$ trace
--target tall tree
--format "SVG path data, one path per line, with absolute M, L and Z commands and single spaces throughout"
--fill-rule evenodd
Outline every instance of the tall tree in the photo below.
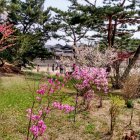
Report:
M 3 13 L 4 9 L 5 11 L 6 5 L 6 0 L 0 0 L 0 14 Z
M 55 12 L 54 20 L 58 23 L 59 23 L 59 31 L 62 32 L 63 35 L 58 34 L 59 39 L 62 39 L 66 41 L 67 42 L 73 42 L 73 45 L 76 46 L 79 41 L 84 38 L 87 38 L 88 37 L 87 34 L 89 30 L 89 29 L 83 26 L 82 24 L 84 20 L 85 16 L 84 18 L 80 16 L 80 12 L 79 14 L 76 10 L 69 9 L 68 11 L 63 11 L 59 9 L 55 8 L 51 8 L 53 7 L 49 8 L 54 12 Z M 79 20 L 78 22 L 76 21 Z
M 68 0 L 73 3 L 72 4 L 71 8 L 75 8 L 78 12 L 79 11 L 85 15 L 85 14 L 89 17 L 85 20 L 84 24 L 91 28 L 92 29 L 98 33 L 93 37 L 99 37 L 100 41 L 104 43 L 104 45 L 108 48 L 113 48 L 111 47 L 119 48 L 123 47 L 127 50 L 128 46 L 127 45 L 124 47 L 124 43 L 120 47 L 120 40 L 122 41 L 123 38 L 127 36 L 128 38 L 126 39 L 130 39 L 130 37 L 135 33 L 133 32 L 139 31 L 139 27 L 140 19 L 139 17 L 140 13 L 139 11 L 140 7 L 140 1 L 136 0 L 103 0 L 103 2 L 102 6 L 97 6 L 97 4 L 98 0 L 95 0 L 92 4 L 89 0 L 85 0 L 83 1 L 87 4 L 84 5 L 78 2 L 78 0 Z M 128 76 L 130 71 L 138 58 L 140 52 L 139 51 L 139 46 L 137 46 L 137 49 L 135 46 L 135 53 L 133 58 L 130 62 L 125 71 L 123 75 L 120 75 L 119 67 L 121 63 L 120 59 L 115 63 L 116 67 L 115 68 L 116 72 L 115 81 L 115 86 L 116 88 L 120 88 L 122 82 L 126 82 L 125 81 Z M 95 22 L 97 26 L 98 25 L 95 30 Z M 133 45 L 130 47 L 133 48 Z
M 135 31 L 138 31 L 138 25 L 140 22 L 139 14 L 140 14 L 138 9 L 140 5 L 140 3 L 139 1 L 131 0 L 133 1 L 123 0 L 103 0 L 103 4 L 99 6 L 97 6 L 97 4 L 98 0 L 96 0 L 92 3 L 88 0 L 84 0 L 86 4 L 87 5 L 84 5 L 80 3 L 78 3 L 78 0 L 68 0 L 72 2 L 72 7 L 71 5 L 70 9 L 76 8 L 75 9 L 81 13 L 81 17 L 83 14 L 85 18 L 86 15 L 86 18 L 84 20 L 84 24 L 88 27 L 92 29 L 93 31 L 97 31 L 98 35 L 99 38 L 102 39 L 107 47 L 112 47 L 116 46 L 117 43 L 115 39 L 121 38 L 124 35 L 132 34 L 132 36 Z M 132 27 L 136 26 L 135 29 L 131 29 L 131 25 Z M 81 22 L 80 19 L 79 22 Z M 97 37 L 96 34 L 95 37 Z M 77 21 L 78 23 L 78 18 Z
M 51 33 L 58 29 L 56 29 L 53 25 L 55 25 L 52 23 L 51 25 L 51 16 L 48 9 L 46 10 L 43 9 L 44 4 L 44 0 L 27 0 L 23 2 L 24 1 L 18 0 L 11 0 L 11 2 L 9 6 L 8 17 L 8 22 L 9 22 L 15 25 L 16 32 L 15 33 L 17 37 L 17 40 L 16 47 L 9 51 L 11 51 L 15 53 L 15 55 L 13 57 L 14 60 L 16 65 L 20 67 L 23 66 L 32 65 L 32 61 L 37 57 L 44 58 L 49 56 L 51 54 L 49 53 L 48 52 L 46 47 L 45 49 L 45 44 L 47 40 L 51 37 Z
M 14 45 L 13 43 L 15 39 L 13 35 L 14 31 L 12 27 L 12 25 L 0 24 L 0 56 L 3 56 L 1 54 L 8 48 Z M 4 57 L 0 57 L 0 61 L 1 61 L 0 67 L 2 67 L 4 64 L 4 62 L 2 58 Z

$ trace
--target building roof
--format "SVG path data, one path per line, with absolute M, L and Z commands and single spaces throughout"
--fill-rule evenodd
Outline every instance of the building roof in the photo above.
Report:
M 70 47 L 67 43 L 65 46 L 62 46 L 61 44 L 57 44 L 54 46 L 50 47 L 50 51 L 51 51 L 57 56 L 63 56 L 68 57 L 66 56 L 71 57 L 73 56 L 73 49 L 71 45 Z
M 66 45 L 61 48 L 64 49 L 70 49 L 71 51 L 72 47 L 66 44 Z

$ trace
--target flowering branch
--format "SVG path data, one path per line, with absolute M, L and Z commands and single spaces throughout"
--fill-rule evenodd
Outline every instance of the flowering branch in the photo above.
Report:
M 14 31 L 12 28 L 13 25 L 12 24 L 8 25 L 1 24 L 0 27 L 1 38 L 0 39 L 0 52 L 3 51 L 8 48 L 14 45 L 15 44 L 8 44 L 12 41 L 16 39 L 11 35 L 15 32 Z M 9 45 L 6 45 L 7 44 Z
M 37 140 L 38 137 L 42 136 L 45 132 L 47 128 L 47 127 L 44 121 L 45 121 L 46 117 L 50 112 L 52 107 L 58 109 L 62 110 L 66 113 L 68 113 L 74 110 L 74 107 L 71 106 L 66 104 L 65 105 L 61 103 L 57 102 L 53 102 L 52 105 L 53 106 L 50 105 L 51 101 L 50 99 L 53 95 L 54 93 L 58 93 L 62 88 L 67 81 L 69 79 L 67 79 L 68 77 L 62 79 L 64 80 L 59 80 L 59 75 L 56 75 L 56 79 L 51 78 L 47 78 L 47 83 L 46 81 L 42 81 L 40 85 L 39 84 L 39 89 L 35 93 L 39 95 L 34 98 L 35 95 L 33 95 L 33 98 L 36 100 L 33 100 L 32 107 L 28 109 L 27 110 L 27 116 L 29 120 L 27 134 L 27 140 L 29 140 L 29 137 L 33 135 L 32 140 Z M 41 100 L 46 99 L 47 101 L 48 102 L 44 102 Z M 34 104 L 38 104 L 38 106 L 36 105 Z

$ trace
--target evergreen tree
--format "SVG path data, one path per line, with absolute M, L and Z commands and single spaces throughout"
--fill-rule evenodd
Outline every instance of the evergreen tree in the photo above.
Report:
M 16 32 L 15 33 L 17 39 L 16 46 L 15 48 L 9 49 L 9 52 L 15 53 L 14 54 L 11 61 L 12 61 L 19 67 L 23 66 L 25 67 L 30 65 L 32 66 L 32 60 L 38 57 L 42 58 L 46 58 L 52 54 L 48 53 L 47 48 L 45 48 L 45 44 L 48 39 L 50 39 L 51 35 L 51 33 L 58 29 L 53 27 L 53 22 L 51 25 L 51 16 L 48 9 L 46 10 L 43 9 L 44 1 L 45 0 L 27 0 L 24 2 L 20 0 L 11 0 L 11 2 L 9 6 L 8 17 L 8 22 L 14 24 Z
M 66 41 L 67 42 L 73 42 L 73 45 L 76 46 L 78 41 L 79 43 L 80 41 L 80 40 L 88 37 L 87 32 L 88 34 L 89 29 L 82 25 L 83 22 L 85 17 L 83 18 L 82 19 L 80 13 L 79 13 L 75 10 L 70 9 L 67 11 L 63 11 L 56 8 L 51 8 L 53 7 L 49 8 L 54 12 L 55 12 L 55 15 L 54 20 L 58 23 L 59 27 L 59 30 L 64 33 L 61 33 L 65 35 L 58 35 L 59 39 L 62 39 Z M 77 21 L 78 19 L 78 23 Z
M 0 14 L 3 13 L 6 7 L 6 0 L 0 0 Z

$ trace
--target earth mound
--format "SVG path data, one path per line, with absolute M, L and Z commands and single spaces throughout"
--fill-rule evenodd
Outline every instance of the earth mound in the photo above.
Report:
M 21 74 L 22 73 L 20 69 L 13 65 L 6 62 L 5 62 L 3 66 L 1 67 L 0 68 L 0 73 L 10 73 L 13 74 L 11 73 L 16 74 Z

